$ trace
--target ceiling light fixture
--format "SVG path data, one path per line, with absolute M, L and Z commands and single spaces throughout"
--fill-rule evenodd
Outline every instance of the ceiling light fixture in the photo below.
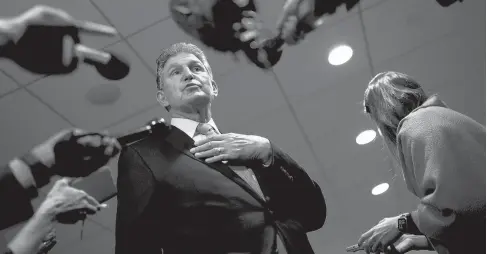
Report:
M 376 137 L 376 132 L 373 130 L 368 130 L 361 132 L 356 138 L 356 143 L 360 145 L 363 145 L 372 142 Z
M 347 45 L 339 45 L 331 49 L 330 54 L 329 52 L 328 60 L 331 65 L 335 65 L 335 66 L 344 64 L 345 63 L 350 60 L 353 54 L 353 51 L 351 47 Z
M 387 183 L 382 183 L 378 185 L 373 188 L 372 191 L 371 191 L 373 195 L 378 195 L 382 194 L 388 190 L 389 188 L 389 184 Z

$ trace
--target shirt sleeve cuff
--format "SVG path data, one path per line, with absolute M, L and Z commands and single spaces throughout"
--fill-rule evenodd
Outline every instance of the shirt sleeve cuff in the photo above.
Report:
M 271 150 L 270 152 L 271 154 L 268 160 L 264 163 L 263 162 L 263 167 L 265 168 L 269 167 L 273 164 L 274 160 L 274 152 L 272 144 L 270 144 L 270 148 Z
M 36 187 L 36 184 L 33 176 L 30 170 L 29 166 L 22 161 L 16 158 L 12 160 L 11 160 L 9 164 L 10 168 L 12 172 L 15 177 L 24 188 L 27 189 L 31 187 Z

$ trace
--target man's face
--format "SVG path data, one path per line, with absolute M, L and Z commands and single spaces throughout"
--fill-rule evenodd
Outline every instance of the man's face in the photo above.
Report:
M 170 105 L 172 110 L 187 112 L 193 111 L 191 109 L 204 107 L 208 105 L 218 93 L 217 86 L 210 76 L 202 62 L 195 56 L 189 53 L 180 53 L 168 59 L 164 67 L 162 76 L 163 86 L 163 90 L 158 92 L 158 101 L 164 106 Z

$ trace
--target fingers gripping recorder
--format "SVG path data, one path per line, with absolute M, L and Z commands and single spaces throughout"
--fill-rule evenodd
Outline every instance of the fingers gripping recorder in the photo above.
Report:
M 328 15 L 333 15 L 341 4 L 345 4 L 348 11 L 355 7 L 359 0 L 337 0 L 333 1 L 315 0 L 308 1 L 288 0 L 286 4 L 285 8 L 293 8 L 295 13 L 292 14 L 298 19 L 293 37 L 302 37 L 316 29 L 323 23 L 323 16 Z M 259 49 L 259 57 L 262 67 L 266 69 L 271 67 L 276 64 L 279 60 L 282 54 L 283 47 L 286 43 L 281 28 L 279 28 L 276 36 L 272 38 L 258 42 L 257 44 Z M 296 6 L 290 7 L 289 4 L 302 5 L 307 5 L 305 6 Z
M 81 44 L 78 32 L 78 28 L 69 26 L 59 27 L 40 25 L 30 25 L 23 34 L 17 41 L 11 41 L 3 50 L 3 55 L 17 63 L 20 66 L 34 73 L 44 75 L 67 74 L 73 72 L 81 61 L 94 66 L 101 75 L 110 80 L 119 80 L 127 76 L 130 70 L 129 62 L 118 54 L 110 53 L 90 48 Z M 105 29 L 104 25 L 92 24 L 96 29 L 101 30 Z M 85 22 L 83 26 L 90 26 L 91 22 Z
M 242 19 L 246 18 L 245 12 L 256 12 L 256 6 L 253 0 L 171 0 L 169 5 L 173 19 L 181 29 L 191 36 L 199 40 L 207 46 L 221 52 L 228 52 L 235 53 L 242 50 L 246 55 L 248 59 L 261 68 L 264 66 L 258 59 L 258 50 L 251 47 L 251 41 L 242 42 L 236 35 L 234 24 L 241 23 Z
M 116 196 L 117 192 L 116 188 L 113 182 L 109 171 L 101 169 L 94 173 L 78 179 L 73 179 L 70 185 L 75 188 L 83 191 L 95 198 L 98 202 L 102 203 L 107 201 Z M 148 137 L 155 132 L 160 133 L 164 133 L 168 128 L 164 122 L 164 119 L 153 119 L 144 126 L 135 130 L 122 135 L 118 135 L 117 140 L 123 148 L 137 142 L 141 141 Z M 88 211 L 85 209 L 76 209 L 58 215 L 57 220 L 62 223 L 69 224 L 75 223 L 80 220 L 84 221 Z M 57 149 L 64 149 L 68 153 L 86 153 L 86 151 L 77 150 L 72 147 L 67 147 L 68 143 L 65 142 L 64 147 L 60 147 Z M 101 165 L 105 165 L 107 161 L 96 161 L 91 158 L 92 164 Z M 76 163 L 81 165 L 81 167 L 89 167 L 93 168 L 98 166 L 82 164 L 81 162 Z

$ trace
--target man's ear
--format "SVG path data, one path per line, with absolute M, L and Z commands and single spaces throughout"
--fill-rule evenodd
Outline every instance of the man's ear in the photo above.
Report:
M 169 103 L 163 91 L 162 90 L 158 90 L 157 93 L 157 99 L 160 104 L 164 107 L 170 106 L 169 105 Z
M 218 86 L 214 80 L 211 81 L 213 90 L 213 94 L 216 98 L 218 95 L 218 91 L 219 93 L 218 88 Z

